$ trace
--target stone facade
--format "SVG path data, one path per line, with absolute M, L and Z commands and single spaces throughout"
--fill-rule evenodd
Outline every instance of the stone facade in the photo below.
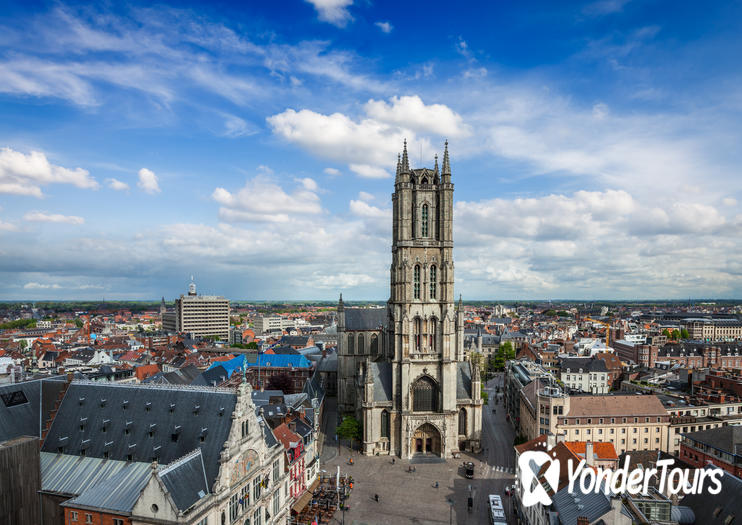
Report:
M 393 235 L 390 297 L 385 311 L 345 308 L 341 298 L 339 306 L 338 335 L 339 350 L 338 379 L 339 405 L 341 410 L 354 411 L 363 423 L 363 453 L 368 454 L 392 454 L 405 458 L 418 454 L 433 454 L 448 457 L 462 449 L 479 450 L 482 420 L 479 370 L 464 358 L 463 309 L 460 301 L 457 309 L 454 300 L 453 228 L 453 188 L 447 145 L 440 173 L 437 158 L 434 168 L 410 169 L 406 146 L 398 162 L 393 201 Z

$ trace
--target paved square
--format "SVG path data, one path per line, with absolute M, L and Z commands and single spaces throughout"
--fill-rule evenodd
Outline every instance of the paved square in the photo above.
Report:
M 507 473 L 500 473 L 488 465 L 482 465 L 479 458 L 463 454 L 460 459 L 434 463 L 414 464 L 416 472 L 409 473 L 410 461 L 395 459 L 394 465 L 389 457 L 366 457 L 353 453 L 354 465 L 348 465 L 349 451 L 343 447 L 339 456 L 324 465 L 327 475 L 335 473 L 339 464 L 342 474 L 353 475 L 354 487 L 349 503 L 351 510 L 345 513 L 345 523 L 349 525 L 389 525 L 409 523 L 422 524 L 487 524 L 488 520 L 486 500 L 489 493 L 501 493 L 511 478 Z M 475 479 L 464 478 L 463 461 L 475 461 Z M 473 503 L 472 513 L 467 511 L 467 502 L 470 493 Z M 342 522 L 342 513 L 336 513 L 337 523 Z M 453 499 L 453 509 L 447 502 Z M 377 493 L 379 497 L 378 504 L 374 498 Z M 435 481 L 440 485 L 434 489 Z M 495 476 L 489 479 L 482 476 Z

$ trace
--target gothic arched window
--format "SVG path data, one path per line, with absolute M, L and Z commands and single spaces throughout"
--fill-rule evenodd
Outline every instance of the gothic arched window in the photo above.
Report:
M 383 410 L 381 414 L 381 437 L 384 438 L 390 439 L 390 415 L 387 410 Z
M 415 299 L 420 299 L 420 266 L 416 265 L 414 268 L 414 277 L 413 290 Z
M 437 288 L 436 283 L 437 285 L 437 270 L 435 265 L 430 266 L 430 299 L 436 299 Z
M 458 435 L 467 435 L 467 415 L 466 411 L 463 407 L 459 412 L 458 423 Z
M 436 352 L 436 348 L 437 330 L 438 323 L 436 318 L 432 317 L 429 321 L 429 348 L 430 352 Z
M 417 352 L 421 351 L 421 347 L 422 341 L 421 342 L 422 334 L 422 321 L 419 317 L 415 317 L 414 326 L 415 348 Z
M 422 205 L 421 219 L 421 237 L 428 237 L 428 226 L 429 222 L 428 217 L 428 205 L 426 204 Z
M 438 388 L 436 383 L 430 378 L 424 376 L 415 382 L 412 389 L 413 401 L 413 411 L 418 412 L 438 412 Z
M 364 334 L 362 333 L 358 335 L 358 339 L 357 352 L 360 355 L 365 354 L 365 341 Z
M 378 356 L 378 338 L 376 334 L 371 335 L 370 349 L 370 353 L 374 356 Z
M 347 353 L 348 355 L 352 355 L 354 354 L 354 350 L 355 334 L 351 333 L 347 335 Z

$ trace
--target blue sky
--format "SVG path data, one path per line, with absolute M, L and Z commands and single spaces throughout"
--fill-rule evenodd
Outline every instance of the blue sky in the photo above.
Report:
M 740 189 L 742 4 L 611 0 L 591 2 L 461 2 L 382 2 L 343 0 L 287 0 L 283 2 L 150 4 L 9 2 L 0 16 L 0 299 L 171 298 L 184 291 L 193 273 L 201 291 L 241 299 L 330 299 L 342 292 L 350 299 L 384 299 L 388 296 L 393 170 L 404 137 L 408 139 L 413 165 L 430 165 L 449 139 L 455 189 L 456 290 L 468 299 L 741 297 L 742 289 Z

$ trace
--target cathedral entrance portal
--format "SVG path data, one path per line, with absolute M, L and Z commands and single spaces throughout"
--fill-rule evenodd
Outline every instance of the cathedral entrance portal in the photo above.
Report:
M 438 430 L 434 426 L 429 423 L 425 423 L 416 430 L 412 438 L 411 448 L 415 454 L 432 454 L 440 456 L 441 454 L 441 436 Z

